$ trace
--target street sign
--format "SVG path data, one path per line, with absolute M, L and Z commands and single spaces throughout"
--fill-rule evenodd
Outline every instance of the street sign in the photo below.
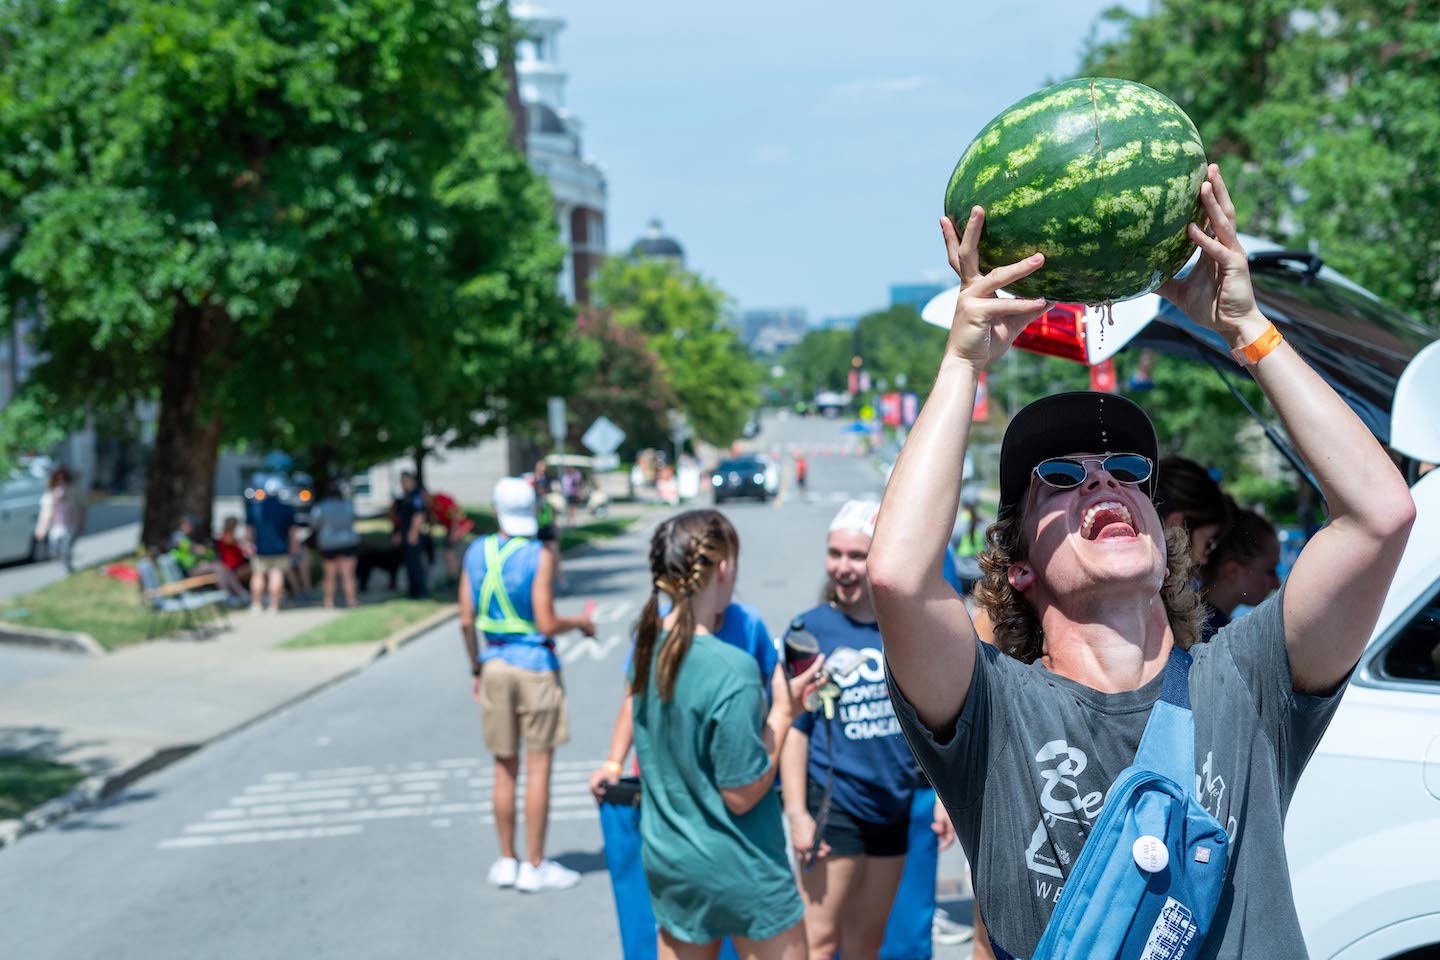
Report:
M 606 417 L 598 416 L 581 438 L 581 443 L 594 454 L 603 455 L 615 453 L 626 436 L 625 432 Z
M 566 405 L 564 397 L 549 397 L 547 403 L 549 431 L 552 439 L 556 445 L 563 445 L 566 434 Z

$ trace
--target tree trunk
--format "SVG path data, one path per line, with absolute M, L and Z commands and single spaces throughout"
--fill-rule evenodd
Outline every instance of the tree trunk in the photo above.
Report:
M 222 426 L 218 415 L 205 416 L 206 389 L 214 382 L 212 358 L 221 352 L 228 321 L 224 311 L 209 305 L 196 306 L 178 301 L 167 340 L 155 442 L 147 479 L 141 542 L 148 547 L 164 547 L 183 514 L 194 514 L 197 537 L 209 537 L 217 459 Z
M 422 444 L 413 450 L 414 470 L 417 485 L 421 490 L 425 489 L 424 461 L 430 451 Z

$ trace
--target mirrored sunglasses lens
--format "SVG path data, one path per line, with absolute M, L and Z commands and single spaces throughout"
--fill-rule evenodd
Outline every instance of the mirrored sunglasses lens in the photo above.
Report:
M 1064 488 L 1076 486 L 1084 480 L 1086 471 L 1083 465 L 1074 461 L 1060 460 L 1047 460 L 1037 465 L 1036 470 L 1041 479 L 1052 486 Z
M 1137 455 L 1118 455 L 1107 458 L 1104 462 L 1104 466 L 1107 472 L 1118 481 L 1126 483 L 1141 483 L 1149 478 L 1151 471 L 1151 466 L 1145 458 Z

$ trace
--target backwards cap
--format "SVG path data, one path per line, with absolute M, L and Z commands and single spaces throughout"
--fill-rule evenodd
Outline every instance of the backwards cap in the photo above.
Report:
M 1000 457 L 1000 499 L 997 519 L 1003 519 L 1013 513 L 1029 486 L 1032 469 L 1043 460 L 1084 451 L 1093 454 L 1120 453 L 1137 453 L 1149 458 L 1157 467 L 1143 487 L 1153 499 L 1158 471 L 1158 445 L 1153 423 L 1143 409 L 1124 397 L 1103 393 L 1079 391 L 1048 396 L 1035 401 L 1020 410 L 1010 422 L 1003 439 Z

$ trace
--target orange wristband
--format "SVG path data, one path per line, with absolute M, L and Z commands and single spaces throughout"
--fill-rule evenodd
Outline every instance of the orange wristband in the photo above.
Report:
M 1249 344 L 1232 350 L 1232 355 L 1238 364 L 1242 366 L 1253 366 L 1270 353 L 1278 345 L 1284 340 L 1272 322 L 1261 336 Z

